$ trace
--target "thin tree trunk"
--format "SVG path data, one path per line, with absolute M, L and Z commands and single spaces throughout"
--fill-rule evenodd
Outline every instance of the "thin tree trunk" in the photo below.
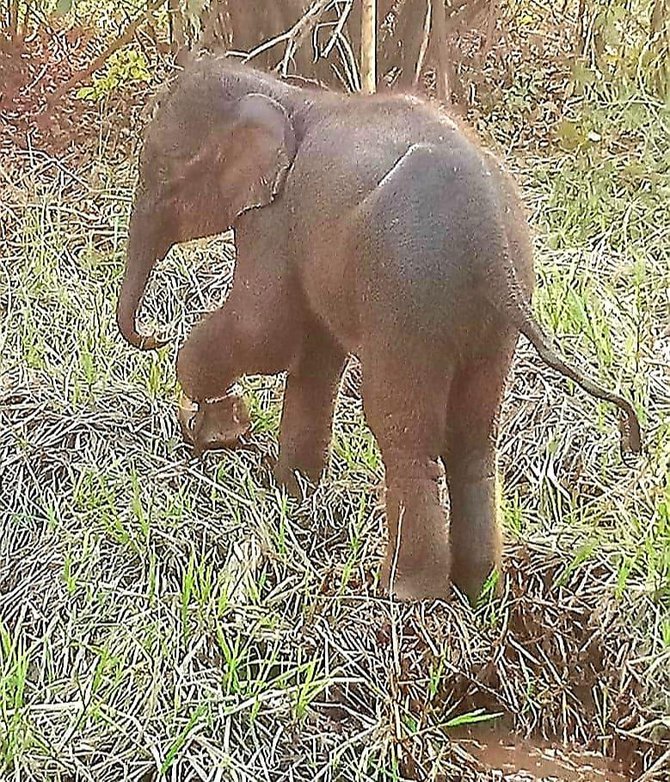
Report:
M 201 17 L 201 29 L 199 38 L 197 44 L 194 48 L 197 50 L 218 46 L 222 46 L 226 51 L 230 48 L 232 39 L 232 27 L 229 8 L 226 3 L 218 2 L 220 3 L 212 2 L 209 6 L 203 13 Z
M 491 0 L 488 16 L 486 37 L 483 52 L 483 56 L 486 57 L 493 45 L 496 32 L 496 26 L 499 12 L 500 0 Z
M 9 11 L 9 35 L 10 41 L 14 42 L 18 38 L 19 22 L 19 0 L 11 0 Z
M 179 0 L 168 0 L 168 14 L 170 34 L 170 41 L 173 54 L 178 54 L 184 47 L 186 42 L 183 23 L 183 19 Z
M 586 16 L 585 0 L 579 0 L 577 13 L 578 19 L 579 54 L 586 55 L 588 32 L 588 28 Z
M 433 5 L 432 0 L 427 0 L 426 5 L 426 11 L 424 19 L 423 32 L 421 43 L 416 59 L 414 77 L 414 87 L 418 86 L 420 81 L 428 50 L 430 44 L 431 30 L 433 23 Z
M 376 69 L 376 42 L 377 34 L 376 11 L 376 0 L 362 0 L 361 47 L 361 83 L 363 92 L 369 94 L 375 93 L 377 80 Z
M 651 18 L 651 32 L 650 36 L 652 38 L 665 30 L 667 32 L 670 26 L 670 9 L 667 0 L 655 0 L 652 11 Z
M 434 40 L 437 51 L 436 86 L 438 99 L 445 104 L 450 104 L 451 100 L 451 92 L 449 80 L 449 64 L 447 36 L 446 14 L 444 0 L 433 0 Z

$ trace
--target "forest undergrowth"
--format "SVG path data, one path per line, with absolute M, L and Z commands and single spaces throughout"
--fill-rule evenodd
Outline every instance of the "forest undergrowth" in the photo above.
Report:
M 176 338 L 156 355 L 134 352 L 118 335 L 114 315 L 137 168 L 130 146 L 120 155 L 108 104 L 95 108 L 101 131 L 86 152 L 13 147 L 0 164 L 0 466 L 0 778 L 26 780 L 195 780 L 500 780 L 474 759 L 459 737 L 463 728 L 487 719 L 515 734 L 604 753 L 626 779 L 660 782 L 670 775 L 670 217 L 669 106 L 633 80 L 615 87 L 587 80 L 564 102 L 546 107 L 542 85 L 527 71 L 506 88 L 494 106 L 471 111 L 470 118 L 519 178 L 536 235 L 538 285 L 533 309 L 567 354 L 607 385 L 633 397 L 644 428 L 645 454 L 625 462 L 619 453 L 616 415 L 546 368 L 526 342 L 520 341 L 505 398 L 500 439 L 501 517 L 506 536 L 504 596 L 484 599 L 474 612 L 461 601 L 404 605 L 379 597 L 376 580 L 383 542 L 381 499 L 383 469 L 377 447 L 363 419 L 355 363 L 343 379 L 328 475 L 312 496 L 298 503 L 278 490 L 266 465 L 275 454 L 283 378 L 255 377 L 241 381 L 255 423 L 245 448 L 195 458 L 181 440 L 176 419 L 175 347 L 199 315 L 222 303 L 233 279 L 234 249 L 230 235 L 174 248 L 153 277 L 144 312 Z M 541 129 L 534 133 L 528 119 L 533 109 Z

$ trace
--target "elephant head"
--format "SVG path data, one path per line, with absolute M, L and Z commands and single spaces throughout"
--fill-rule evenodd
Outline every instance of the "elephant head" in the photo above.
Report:
M 144 336 L 137 330 L 136 317 L 150 273 L 156 262 L 164 258 L 172 244 L 219 233 L 233 226 L 237 217 L 249 209 L 270 204 L 280 191 L 296 151 L 296 139 L 291 120 L 281 101 L 293 90 L 248 68 L 244 69 L 222 58 L 207 58 L 180 75 L 165 102 L 159 106 L 147 129 L 140 158 L 139 182 L 130 221 L 126 266 L 117 307 L 117 323 L 122 334 L 130 344 L 147 350 L 162 344 L 153 336 Z

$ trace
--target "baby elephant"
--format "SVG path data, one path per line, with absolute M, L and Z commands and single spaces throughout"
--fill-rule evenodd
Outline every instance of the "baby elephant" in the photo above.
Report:
M 612 402 L 623 411 L 630 448 L 640 450 L 640 427 L 631 403 L 595 384 L 556 356 L 530 312 L 534 270 L 527 224 L 516 188 L 500 165 L 434 104 L 408 95 L 350 96 L 295 87 L 222 56 L 205 55 L 193 60 L 175 81 L 147 129 L 140 161 L 140 179 L 131 219 L 127 263 L 117 311 L 119 329 L 131 344 L 146 349 L 161 343 L 137 332 L 136 315 L 151 268 L 176 243 L 234 228 L 238 255 L 234 281 L 226 306 L 208 315 L 195 327 L 178 354 L 177 375 L 187 399 L 180 415 L 184 432 L 198 449 L 234 442 L 250 425 L 242 400 L 226 398 L 229 387 L 243 374 L 288 372 L 281 424 L 277 479 L 294 489 L 296 470 L 317 482 L 327 460 L 335 395 L 347 354 L 355 354 L 361 361 L 364 411 L 381 449 L 386 471 L 388 546 L 382 569 L 382 584 L 401 598 L 445 597 L 451 580 L 474 601 L 492 570 L 500 565 L 501 540 L 496 518 L 495 449 L 501 397 L 519 333 L 525 334 L 545 361 L 598 398 Z M 451 511 L 450 524 L 438 493 L 442 466 L 446 469 Z

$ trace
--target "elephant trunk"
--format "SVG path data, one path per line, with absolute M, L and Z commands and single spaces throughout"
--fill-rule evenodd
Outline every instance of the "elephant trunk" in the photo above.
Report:
M 116 317 L 119 330 L 128 343 L 137 348 L 144 350 L 156 349 L 167 343 L 158 339 L 153 335 L 143 335 L 137 330 L 136 319 L 149 276 L 156 262 L 164 257 L 171 243 L 154 241 L 158 233 L 155 216 L 144 218 L 146 210 L 135 207 L 131 218 L 127 257 L 123 280 L 117 305 Z

